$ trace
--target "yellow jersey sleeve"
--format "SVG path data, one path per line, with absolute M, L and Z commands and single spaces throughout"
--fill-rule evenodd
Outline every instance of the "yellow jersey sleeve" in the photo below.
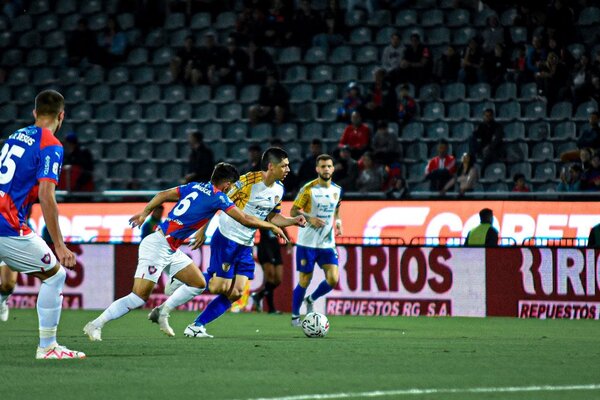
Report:
M 251 172 L 241 176 L 239 181 L 234 184 L 232 189 L 229 191 L 228 196 L 234 203 L 236 206 L 242 210 L 244 209 L 249 200 L 252 189 L 252 185 L 256 184 L 262 180 L 262 174 L 259 172 Z
M 312 182 L 307 184 L 301 189 L 297 195 L 293 205 L 294 206 L 299 209 L 303 209 L 306 213 L 310 213 L 312 208 L 311 199 L 311 194 Z

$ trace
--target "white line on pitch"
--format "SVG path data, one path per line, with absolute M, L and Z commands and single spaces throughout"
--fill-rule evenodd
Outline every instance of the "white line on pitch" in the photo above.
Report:
M 269 397 L 246 399 L 249 400 L 323 400 L 336 399 L 359 398 L 381 397 L 392 396 L 404 396 L 430 394 L 461 394 L 494 393 L 542 392 L 565 391 L 587 391 L 600 390 L 600 384 L 583 385 L 553 386 L 549 385 L 516 387 L 496 387 L 462 388 L 425 388 L 421 389 L 417 388 L 399 390 L 381 391 L 336 393 L 326 394 L 311 394 L 290 396 L 278 397 Z

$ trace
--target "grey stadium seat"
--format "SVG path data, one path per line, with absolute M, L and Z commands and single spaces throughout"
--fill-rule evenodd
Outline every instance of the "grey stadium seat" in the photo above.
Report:
M 168 161 L 172 160 L 177 153 L 177 145 L 172 142 L 161 142 L 154 145 L 153 150 L 152 158 L 159 161 Z M 174 176 L 180 176 L 179 174 Z
M 192 106 L 187 103 L 180 103 L 178 104 L 174 104 L 169 110 L 167 119 L 178 122 L 187 121 L 192 118 Z M 161 120 L 160 118 L 156 120 Z
M 338 97 L 337 94 L 337 86 L 334 84 L 325 84 L 323 85 L 319 85 L 316 92 L 315 99 L 316 103 L 323 103 L 336 101 Z
M 427 41 L 429 45 L 438 45 L 447 44 L 451 37 L 449 28 L 443 27 L 436 27 L 428 30 L 427 35 Z
M 235 86 L 231 85 L 222 85 L 217 88 L 214 94 L 213 100 L 212 101 L 216 103 L 221 104 L 233 102 L 236 100 L 237 92 Z
M 508 178 L 512 180 L 513 179 L 515 175 L 519 173 L 524 175 L 527 182 L 531 179 L 532 175 L 532 167 L 531 163 L 527 162 L 523 162 L 521 163 L 516 163 L 511 165 L 510 168 L 510 173 L 509 171 L 510 176 Z
M 447 21 L 446 26 L 453 27 L 452 28 L 465 26 L 469 24 L 470 14 L 468 10 L 462 9 L 455 9 L 447 14 Z
M 307 80 L 307 70 L 305 66 L 299 65 L 293 65 L 286 70 L 285 77 L 284 81 L 286 82 L 293 83 L 305 81 Z
M 148 135 L 148 128 L 147 124 L 143 123 L 136 123 L 127 126 L 124 130 L 125 139 L 133 141 L 139 141 L 146 140 Z M 122 126 L 121 123 L 117 125 Z
M 333 80 L 333 68 L 328 65 L 319 65 L 311 69 L 310 79 L 313 83 L 330 82 Z
M 237 141 L 246 139 L 247 135 L 247 124 L 239 123 L 235 123 L 233 124 L 229 124 L 225 130 L 225 134 L 224 138 L 230 140 Z
M 527 139 L 534 141 L 546 140 L 550 135 L 550 125 L 546 122 L 537 122 L 529 125 L 528 128 L 527 135 Z
M 445 115 L 445 108 L 443 103 L 437 102 L 433 102 L 426 104 L 422 115 L 424 120 L 436 120 L 443 119 Z
M 496 90 L 495 95 L 495 99 L 500 101 L 504 100 L 515 99 L 517 96 L 517 87 L 515 83 L 509 82 L 505 82 L 500 84 Z
M 527 159 L 528 153 L 528 147 L 527 143 L 521 142 L 515 142 L 511 143 L 505 144 L 506 158 L 508 162 L 521 162 Z
M 505 120 L 513 120 L 519 118 L 521 115 L 521 108 L 519 103 L 515 101 L 509 101 L 502 104 L 498 107 L 497 118 Z
M 159 122 L 150 126 L 148 135 L 148 139 L 152 141 L 159 142 L 171 141 L 173 137 L 173 124 L 164 122 Z
M 139 95 L 136 102 L 143 104 L 152 104 L 160 101 L 161 97 L 160 88 L 158 85 L 151 84 L 142 86 L 139 90 Z
M 279 55 L 278 63 L 283 64 L 293 64 L 301 62 L 301 49 L 298 47 L 287 47 L 282 49 Z
M 126 83 L 130 82 L 129 69 L 122 67 L 117 67 L 110 70 L 108 74 L 108 83 L 112 85 L 117 85 Z
M 448 110 L 448 119 L 457 121 L 469 118 L 470 114 L 470 105 L 466 102 L 459 102 L 457 103 L 451 104 Z
M 105 160 L 116 161 L 121 161 L 126 159 L 128 154 L 128 148 L 126 143 L 122 142 L 115 142 L 110 145 L 104 148 L 104 153 L 105 151 L 104 158 Z
M 474 129 L 474 125 L 469 122 L 463 122 L 457 124 L 452 127 L 451 132 L 451 140 L 461 142 L 468 140 L 472 136 Z
M 549 142 L 542 142 L 534 145 L 532 149 L 531 160 L 536 161 L 546 161 L 554 159 L 554 146 Z
M 537 182 L 543 182 L 552 181 L 556 179 L 556 164 L 552 162 L 546 162 L 548 163 L 543 163 L 536 166 L 535 169 L 533 180 Z
M 291 89 L 290 96 L 290 103 L 302 103 L 312 101 L 313 97 L 313 86 L 310 84 L 300 84 L 295 86 Z
M 109 122 L 114 121 L 117 117 L 118 113 L 116 105 L 112 103 L 103 104 L 96 108 L 95 111 L 94 119 L 100 122 Z
M 442 96 L 445 101 L 454 101 L 463 100 L 466 96 L 466 89 L 464 84 L 460 83 L 451 83 L 443 86 L 443 96 Z
M 410 9 L 406 9 L 398 12 L 395 19 L 395 24 L 399 27 L 407 27 L 412 26 L 417 24 L 417 14 L 415 10 Z
M 504 141 L 520 141 L 525 140 L 525 125 L 521 122 L 512 122 L 504 125 Z
M 428 139 L 436 140 L 444 139 L 448 139 L 449 135 L 449 130 L 447 122 L 436 122 L 427 126 L 426 135 Z
M 546 102 L 537 101 L 531 103 L 526 106 L 524 118 L 537 120 L 546 118 Z
M 358 67 L 354 65 L 343 65 L 336 70 L 335 79 L 336 82 L 340 82 L 347 83 L 352 81 L 356 81 L 358 78 Z
M 85 85 L 73 85 L 68 88 L 65 92 L 65 103 L 70 105 L 80 103 L 86 100 L 87 91 Z
M 143 113 L 142 106 L 138 104 L 129 104 L 120 109 L 120 114 L 119 119 L 124 122 L 134 122 L 139 121 L 142 117 Z
M 484 172 L 483 176 L 485 180 L 492 182 L 497 182 L 504 181 L 506 177 L 506 165 L 503 163 L 493 163 L 488 165 Z
M 260 85 L 247 85 L 242 88 L 240 95 L 240 103 L 247 104 L 252 104 L 257 102 L 259 98 L 260 90 Z
M 421 17 L 421 25 L 427 27 L 442 25 L 444 22 L 444 14 L 442 10 L 436 9 L 432 9 L 423 13 Z
M 131 143 L 128 147 L 128 158 L 135 160 L 141 160 L 145 161 L 150 159 L 152 156 L 152 152 L 153 148 L 151 143 L 145 142 L 139 143 Z
M 573 110 L 573 106 L 571 102 L 560 102 L 555 104 L 552 108 L 550 115 L 550 119 L 555 120 L 565 120 L 571 118 Z
M 325 62 L 327 58 L 327 53 L 325 48 L 319 47 L 311 47 L 313 48 L 309 48 L 304 58 L 304 61 L 309 64 L 320 64 Z
M 305 125 L 301 131 L 301 140 L 311 140 L 316 138 L 321 139 L 324 135 L 324 128 L 322 124 L 318 122 L 312 122 Z
M 413 143 L 407 146 L 405 152 L 405 159 L 413 160 L 418 161 L 426 161 L 428 158 L 428 152 L 427 145 L 422 142 L 416 142 L 418 143 Z
M 117 104 L 125 104 L 133 102 L 136 100 L 136 96 L 137 90 L 135 86 L 131 85 L 123 85 L 116 88 L 113 101 Z
M 491 98 L 491 89 L 489 84 L 485 83 L 480 83 L 478 84 L 470 85 L 468 89 L 468 98 L 475 100 L 485 100 Z
M 204 104 L 199 106 L 195 106 L 193 112 L 193 119 L 199 122 L 208 122 L 215 119 L 217 114 L 217 109 L 216 105 L 208 103 L 210 104 Z
M 298 137 L 298 130 L 296 124 L 290 123 L 285 123 L 276 127 L 275 136 L 285 142 L 290 141 L 296 140 Z
M 574 122 L 569 121 L 567 122 L 563 122 L 554 126 L 553 136 L 552 134 L 551 140 L 563 141 L 568 140 L 575 140 L 576 136 L 576 127 Z
M 111 100 L 111 91 L 109 86 L 103 85 L 97 85 L 90 89 L 87 101 L 92 104 L 98 104 L 108 102 Z
M 344 64 L 349 63 L 352 59 L 352 49 L 348 46 L 337 46 L 333 51 L 330 57 L 329 62 L 332 64 Z
M 424 136 L 424 125 L 420 122 L 411 122 L 404 127 L 400 136 L 400 140 L 405 141 L 412 141 L 420 139 Z
M 262 123 L 256 125 L 251 128 L 250 133 L 250 139 L 255 140 L 266 142 L 272 137 L 272 128 L 271 124 L 266 123 Z

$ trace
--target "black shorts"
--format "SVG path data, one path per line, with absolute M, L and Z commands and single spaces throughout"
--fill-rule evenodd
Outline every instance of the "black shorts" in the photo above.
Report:
M 275 266 L 283 264 L 281 254 L 281 246 L 277 238 L 266 238 L 263 236 L 260 241 L 257 247 L 257 254 L 259 262 L 262 265 L 269 263 L 275 265 Z

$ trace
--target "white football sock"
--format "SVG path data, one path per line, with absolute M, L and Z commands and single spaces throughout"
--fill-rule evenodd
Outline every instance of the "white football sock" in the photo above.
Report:
M 37 302 L 37 308 L 39 323 L 39 331 L 40 341 L 39 346 L 45 348 L 56 342 L 56 336 L 57 328 L 60 318 L 62 306 L 62 292 L 66 276 L 66 270 L 61 266 L 56 274 L 42 282 L 39 292 Z
M 131 310 L 138 308 L 144 305 L 145 301 L 135 294 L 131 293 L 115 301 L 96 319 L 92 322 L 96 327 L 102 328 L 107 322 L 121 317 L 126 314 Z
M 175 291 L 165 302 L 161 308 L 161 313 L 169 314 L 172 310 L 183 304 L 184 304 L 190 300 L 194 297 L 201 294 L 204 290 L 204 288 L 199 288 L 191 287 L 187 285 L 183 285 L 178 288 Z

